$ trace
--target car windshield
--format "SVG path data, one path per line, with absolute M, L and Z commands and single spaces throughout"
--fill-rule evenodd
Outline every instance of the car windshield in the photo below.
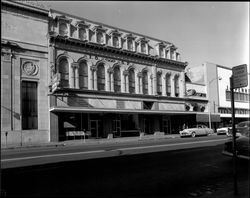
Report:
M 237 127 L 241 127 L 239 128 L 245 127 L 249 127 L 250 123 L 250 122 L 246 121 L 247 122 L 242 122 L 237 125 Z

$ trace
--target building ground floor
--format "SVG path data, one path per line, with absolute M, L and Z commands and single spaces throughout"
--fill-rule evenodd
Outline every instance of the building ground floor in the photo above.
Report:
M 162 134 L 178 134 L 180 130 L 192 127 L 198 123 L 203 123 L 209 127 L 208 120 L 202 120 L 196 113 L 190 114 L 182 113 L 170 114 L 163 114 L 137 113 L 132 112 L 124 113 L 102 112 L 57 112 L 51 112 L 50 115 L 51 119 L 50 126 L 51 141 L 63 141 L 75 138 L 82 138 L 81 135 L 72 136 L 68 135 L 70 131 L 71 132 L 84 132 L 88 135 L 83 138 L 98 138 L 134 136 L 138 136 L 142 133 L 145 135 L 149 134 L 153 134 L 159 132 Z M 215 120 L 212 121 L 215 123 Z

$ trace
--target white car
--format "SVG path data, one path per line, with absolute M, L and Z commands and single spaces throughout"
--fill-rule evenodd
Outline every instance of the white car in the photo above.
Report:
M 214 133 L 213 129 L 211 129 L 204 125 L 198 125 L 192 128 L 187 128 L 179 132 L 181 137 L 191 136 L 192 137 L 200 136 L 204 135 L 208 136 L 207 135 Z
M 228 135 L 229 134 L 229 130 L 233 128 L 231 127 L 221 127 L 223 128 L 218 128 L 216 131 L 218 136 L 219 135 L 225 134 Z

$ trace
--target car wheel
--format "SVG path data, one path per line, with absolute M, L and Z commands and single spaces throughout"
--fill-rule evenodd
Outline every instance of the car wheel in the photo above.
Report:
M 196 133 L 194 132 L 192 132 L 191 136 L 194 138 L 196 135 Z

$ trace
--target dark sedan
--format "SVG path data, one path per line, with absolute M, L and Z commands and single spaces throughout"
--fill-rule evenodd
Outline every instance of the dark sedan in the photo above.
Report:
M 249 139 L 250 133 L 249 131 L 250 121 L 247 121 L 239 123 L 236 129 L 236 154 L 238 158 L 246 159 L 249 160 L 250 158 L 250 146 Z M 222 152 L 224 155 L 233 156 L 233 145 L 232 138 L 227 142 L 225 143 L 223 152 Z

